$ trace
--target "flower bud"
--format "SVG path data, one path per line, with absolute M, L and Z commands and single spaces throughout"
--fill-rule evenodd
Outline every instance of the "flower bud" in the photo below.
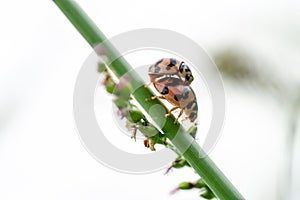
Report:
M 106 71 L 106 66 L 104 62 L 98 62 L 98 66 L 97 70 L 100 74 L 101 73 Z
M 211 199 L 215 198 L 215 196 L 211 190 L 207 187 L 206 188 L 206 189 L 200 196 L 206 199 Z
M 126 111 L 127 119 L 131 122 L 136 123 L 140 121 L 142 121 L 140 120 L 144 118 L 144 117 L 143 113 L 135 106 L 129 106 L 129 107 Z
M 201 188 L 206 187 L 206 183 L 202 180 L 204 179 L 201 179 L 197 180 L 197 182 L 195 184 L 196 189 L 197 188 Z
M 192 189 L 193 188 L 193 184 L 189 182 L 183 182 L 179 184 L 178 188 L 184 190 Z

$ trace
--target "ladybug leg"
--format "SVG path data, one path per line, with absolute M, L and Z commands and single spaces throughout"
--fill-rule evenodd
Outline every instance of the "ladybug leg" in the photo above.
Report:
M 183 113 L 183 109 L 182 108 L 177 118 L 174 122 L 174 124 L 177 124 L 178 122 L 178 120 Z
M 136 126 L 133 127 L 133 132 L 131 136 L 131 139 L 134 139 L 136 142 L 136 135 L 138 127 Z
M 153 100 L 157 98 L 161 99 L 165 99 L 165 97 L 163 96 L 153 96 L 150 98 L 145 99 L 145 102 Z
M 165 117 L 167 117 L 171 115 L 171 112 L 181 107 L 175 106 L 177 107 L 173 107 L 166 115 L 165 113 Z

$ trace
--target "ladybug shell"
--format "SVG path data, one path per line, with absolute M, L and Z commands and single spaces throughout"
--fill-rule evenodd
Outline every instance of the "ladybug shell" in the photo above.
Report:
M 155 81 L 154 86 L 158 92 L 164 96 L 167 101 L 168 101 L 175 106 L 181 107 L 180 106 L 180 102 L 175 100 L 176 98 L 175 99 L 176 94 L 180 94 L 180 88 L 178 88 L 175 86 L 166 86 L 166 84 L 160 82 L 156 82 Z M 165 91 L 167 87 L 168 89 L 167 94 Z
M 163 58 L 154 64 L 149 67 L 148 74 L 150 76 L 150 80 L 151 82 L 155 82 L 156 79 L 165 75 L 178 75 L 179 70 L 179 66 L 181 62 L 175 59 L 171 58 Z
M 197 117 L 198 107 L 197 105 L 196 96 L 194 92 L 190 86 L 186 85 L 184 85 L 184 83 L 181 79 L 175 78 L 163 78 L 154 83 L 154 86 L 159 93 L 163 95 L 165 99 L 175 106 L 177 106 L 184 110 L 184 111 L 186 115 L 190 120 L 192 123 Z

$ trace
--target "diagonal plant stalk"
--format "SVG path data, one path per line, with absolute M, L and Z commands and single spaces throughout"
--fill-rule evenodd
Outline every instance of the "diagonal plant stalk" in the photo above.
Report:
M 201 148 L 194 140 L 180 125 L 174 123 L 175 117 L 168 117 L 165 124 L 161 129 L 174 146 L 179 150 L 188 162 L 201 177 L 218 198 L 226 200 L 237 200 L 244 199 L 243 197 Z M 76 2 L 71 0 L 53 0 L 56 4 L 86 40 L 93 49 L 99 44 L 107 40 L 103 33 L 102 33 L 82 9 L 78 6 Z M 109 59 L 117 57 L 119 58 L 115 60 L 108 66 L 113 73 L 119 78 L 127 72 L 132 86 L 135 89 L 135 86 L 144 85 L 140 76 L 131 69 L 133 69 L 126 60 L 122 57 L 118 57 L 119 53 L 110 43 L 106 42 L 104 47 L 105 51 L 105 54 Z M 145 102 L 145 99 L 154 95 L 147 89 L 143 87 L 139 87 L 132 95 L 137 101 L 156 123 L 165 120 L 164 116 L 156 115 L 150 108 L 155 105 L 161 105 L 157 111 L 161 111 L 162 106 L 167 113 L 167 108 L 157 100 Z

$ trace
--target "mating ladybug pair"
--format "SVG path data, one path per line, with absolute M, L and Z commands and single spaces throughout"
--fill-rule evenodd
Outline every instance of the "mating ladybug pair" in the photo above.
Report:
M 174 123 L 177 124 L 178 120 L 183 113 L 184 112 L 186 116 L 185 118 L 188 119 L 193 123 L 197 117 L 198 108 L 195 94 L 191 87 L 189 86 L 194 79 L 191 71 L 185 63 L 172 58 L 163 58 L 154 64 L 150 66 L 148 73 L 150 80 L 153 84 L 155 88 L 162 96 L 154 96 L 150 98 L 146 99 L 146 101 L 152 100 L 157 98 L 166 100 L 175 106 L 166 114 L 166 117 L 171 115 L 171 112 L 180 108 L 180 112 Z

